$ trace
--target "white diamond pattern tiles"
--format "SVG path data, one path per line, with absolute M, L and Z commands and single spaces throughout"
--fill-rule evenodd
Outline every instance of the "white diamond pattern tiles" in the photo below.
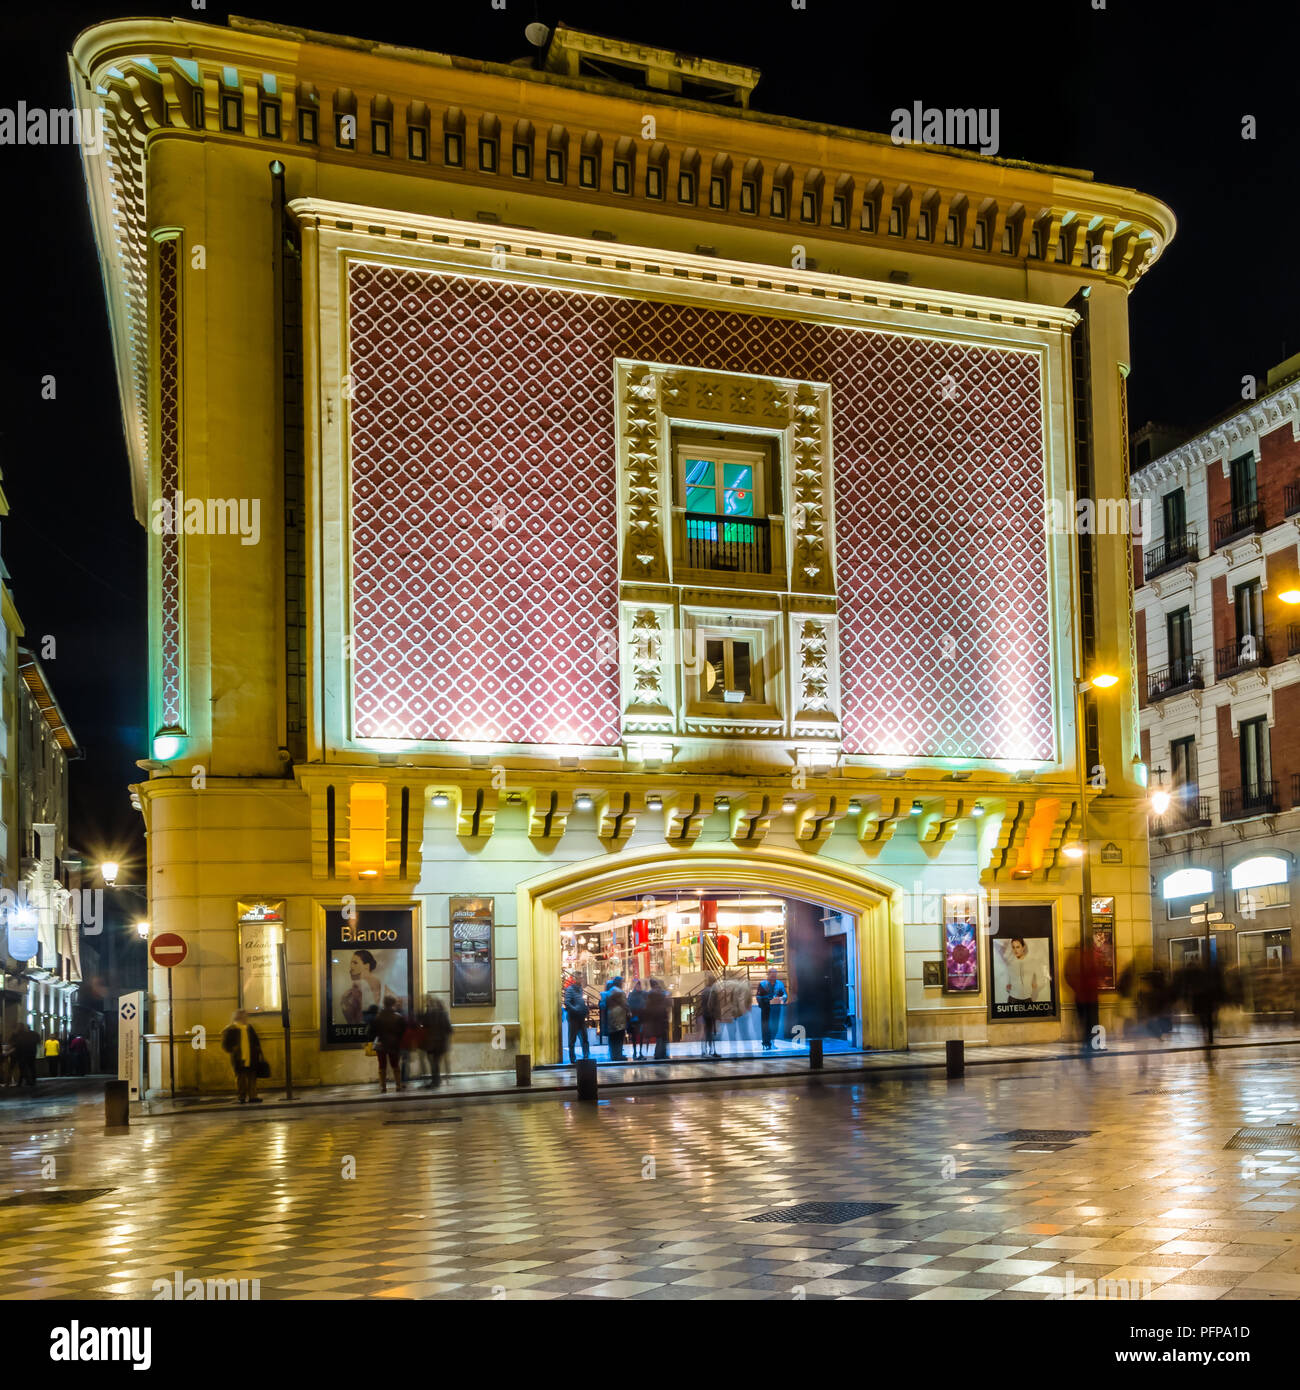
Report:
M 1051 757 L 1052 733 L 1039 370 L 1036 356 L 701 308 L 358 263 L 350 268 L 351 474 L 355 734 L 363 738 L 476 740 L 529 744 L 613 744 L 621 735 L 617 651 L 617 569 L 614 359 L 618 358 L 831 384 L 845 745 L 849 751 L 963 757 Z

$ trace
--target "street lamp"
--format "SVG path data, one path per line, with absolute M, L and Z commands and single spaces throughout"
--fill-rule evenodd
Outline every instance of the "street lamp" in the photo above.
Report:
M 1280 592 L 1278 596 L 1282 602 L 1291 605 L 1295 605 L 1300 604 L 1300 588 L 1293 587 Z
M 116 861 L 109 860 L 101 863 L 100 870 L 103 881 L 106 886 L 113 886 L 118 878 L 120 866 Z
M 141 940 L 147 940 L 150 932 L 150 923 L 146 920 L 140 920 L 136 922 L 137 934 Z
M 1172 800 L 1170 792 L 1164 786 L 1165 769 L 1161 767 L 1156 769 L 1157 784 L 1151 795 L 1151 806 L 1156 816 L 1161 817 L 1168 811 Z

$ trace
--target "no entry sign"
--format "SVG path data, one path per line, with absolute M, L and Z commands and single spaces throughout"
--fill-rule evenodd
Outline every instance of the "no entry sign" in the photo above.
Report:
M 155 965 L 169 969 L 183 962 L 186 957 L 188 949 L 187 944 L 180 935 L 173 933 L 161 933 L 152 940 L 149 947 L 150 958 Z

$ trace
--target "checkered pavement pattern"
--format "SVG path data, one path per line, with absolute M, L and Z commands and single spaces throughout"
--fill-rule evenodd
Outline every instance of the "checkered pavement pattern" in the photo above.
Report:
M 556 1095 L 472 1104 L 449 1097 L 392 1108 L 366 1107 L 160 1118 L 134 1124 L 128 1136 L 103 1136 L 98 1106 L 59 1101 L 0 1105 L 0 1174 L 8 1191 L 111 1186 L 113 1192 L 81 1205 L 0 1207 L 0 1298 L 151 1298 L 155 1278 L 260 1278 L 262 1299 L 809 1299 L 1040 1300 L 1082 1291 L 1087 1280 L 1133 1281 L 1131 1289 L 1155 1300 L 1294 1299 L 1300 1295 L 1300 1152 L 1224 1150 L 1238 1127 L 1300 1123 L 1300 1046 L 982 1069 L 953 1084 L 930 1074 L 616 1094 L 594 1106 Z M 757 1214 L 801 1202 L 888 1202 L 890 1209 L 841 1224 L 754 1223 Z M 1092 1131 L 1057 1150 L 1002 1136 L 1019 1129 Z M 53 1157 L 57 1175 L 41 1180 L 42 1160 Z

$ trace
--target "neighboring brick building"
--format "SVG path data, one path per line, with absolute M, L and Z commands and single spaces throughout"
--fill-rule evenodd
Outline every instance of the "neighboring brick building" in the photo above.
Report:
M 1204 901 L 1233 928 L 1211 931 L 1224 965 L 1241 965 L 1250 979 L 1249 1004 L 1261 1010 L 1276 1001 L 1267 974 L 1290 963 L 1296 910 L 1293 887 L 1300 836 L 1300 586 L 1296 545 L 1300 536 L 1300 354 L 1270 371 L 1262 395 L 1133 473 L 1133 500 L 1151 502 L 1152 531 L 1141 559 L 1137 604 L 1144 757 L 1174 798 L 1164 818 L 1152 820 L 1153 934 L 1157 963 L 1173 965 L 1203 949 L 1202 930 L 1192 924 L 1191 909 Z

